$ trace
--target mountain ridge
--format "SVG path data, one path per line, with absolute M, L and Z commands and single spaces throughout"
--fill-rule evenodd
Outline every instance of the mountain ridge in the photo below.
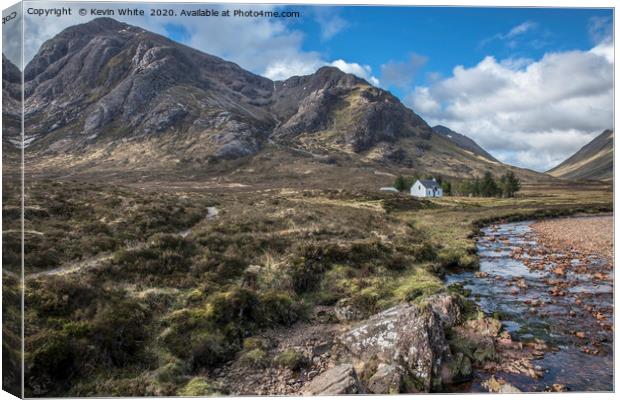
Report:
M 614 130 L 607 129 L 581 148 L 575 153 L 557 166 L 547 171 L 548 174 L 560 178 L 569 179 L 598 180 L 607 181 L 613 179 L 613 152 Z
M 449 128 L 442 125 L 437 125 L 433 127 L 434 131 L 442 135 L 447 137 L 461 147 L 494 162 L 499 162 L 499 161 L 474 141 L 474 140 L 463 134 L 456 132 Z

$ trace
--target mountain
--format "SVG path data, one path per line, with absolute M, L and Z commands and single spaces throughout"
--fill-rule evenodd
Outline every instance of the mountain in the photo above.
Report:
M 499 161 L 477 144 L 475 141 L 464 135 L 456 132 L 444 126 L 440 125 L 437 125 L 432 128 L 434 132 L 435 132 L 449 139 L 457 145 L 462 148 L 470 151 L 474 154 L 485 158 L 488 160 L 495 162 L 499 162 Z
M 387 92 L 372 87 L 365 81 L 332 68 L 326 67 L 309 76 L 291 78 L 282 82 L 274 82 L 246 71 L 235 64 L 176 43 L 166 38 L 108 18 L 102 18 L 66 29 L 44 44 L 25 70 L 26 116 L 30 120 L 29 129 L 35 139 L 32 144 L 34 150 L 49 149 L 58 152 L 84 148 L 94 143 L 112 142 L 116 139 L 152 139 L 164 132 L 183 132 L 182 142 L 168 143 L 165 147 L 183 148 L 193 153 L 228 159 L 256 154 L 270 136 L 277 140 L 298 140 L 310 134 L 338 129 L 344 131 L 337 138 L 322 134 L 321 142 L 356 152 L 365 150 L 381 141 L 390 141 L 402 136 L 431 135 L 431 130 L 424 121 Z
M 613 130 L 605 130 L 593 140 L 583 147 L 573 155 L 557 166 L 547 172 L 549 174 L 555 177 L 569 179 L 600 180 L 607 181 L 613 179 L 613 145 L 614 135 Z
M 30 171 L 92 171 L 115 170 L 119 172 L 184 170 L 183 177 L 198 173 L 211 174 L 218 180 L 225 174 L 255 173 L 270 177 L 318 176 L 317 180 L 333 179 L 339 185 L 342 176 L 355 176 L 362 184 L 372 184 L 378 168 L 389 174 L 413 170 L 465 177 L 480 175 L 488 169 L 500 174 L 508 168 L 463 140 L 455 141 L 433 130 L 422 118 L 406 107 L 390 92 L 374 87 L 364 80 L 333 67 L 324 67 L 307 76 L 295 76 L 283 81 L 274 81 L 251 73 L 233 63 L 188 47 L 151 32 L 107 18 L 101 18 L 70 27 L 44 43 L 24 71 L 24 84 L 27 161 Z M 552 179 L 546 175 L 512 168 L 527 179 Z M 340 167 L 341 175 L 332 173 Z
M 9 151 L 18 147 L 21 143 L 21 139 L 20 135 L 21 129 L 21 71 L 9 60 L 3 54 L 2 59 L 2 106 L 3 110 L 2 129 L 2 138 L 5 151 Z

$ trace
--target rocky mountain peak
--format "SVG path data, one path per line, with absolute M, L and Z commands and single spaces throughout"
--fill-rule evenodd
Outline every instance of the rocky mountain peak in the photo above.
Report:
M 308 135 L 320 147 L 365 153 L 381 143 L 394 144 L 402 138 L 430 138 L 432 130 L 424 121 L 389 92 L 372 86 L 365 80 L 330 66 L 320 68 L 315 73 L 275 82 L 247 71 L 235 64 L 175 42 L 163 36 L 107 18 L 101 18 L 66 29 L 45 43 L 25 69 L 25 108 L 32 136 L 31 149 L 50 154 L 89 150 L 90 146 L 119 148 L 120 144 L 146 139 L 163 154 L 171 154 L 182 149 L 182 157 L 227 159 L 255 155 L 269 141 L 306 146 Z

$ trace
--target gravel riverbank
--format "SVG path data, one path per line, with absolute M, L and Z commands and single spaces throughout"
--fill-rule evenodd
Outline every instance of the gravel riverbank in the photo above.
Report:
M 581 253 L 585 256 L 589 256 L 593 255 L 605 257 L 609 261 L 613 260 L 613 215 L 606 216 L 567 218 L 540 221 L 532 225 L 532 228 L 538 236 L 540 241 L 547 247 L 555 249 L 559 251 L 573 251 Z

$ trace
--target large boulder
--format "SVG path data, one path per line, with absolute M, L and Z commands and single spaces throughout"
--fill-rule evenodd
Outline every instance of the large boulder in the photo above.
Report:
M 342 336 L 339 341 L 356 357 L 363 360 L 370 360 L 375 359 L 383 363 L 401 366 L 407 375 L 408 380 L 414 382 L 415 389 L 426 392 L 441 386 L 442 377 L 441 373 L 443 363 L 450 358 L 450 350 L 444 334 L 444 330 L 440 319 L 430 306 L 420 306 L 408 304 L 401 304 L 373 316 L 363 323 L 358 325 Z
M 315 378 L 307 384 L 302 390 L 302 395 L 327 395 L 350 394 L 360 394 L 364 392 L 353 367 L 351 364 L 342 364 L 328 370 Z

